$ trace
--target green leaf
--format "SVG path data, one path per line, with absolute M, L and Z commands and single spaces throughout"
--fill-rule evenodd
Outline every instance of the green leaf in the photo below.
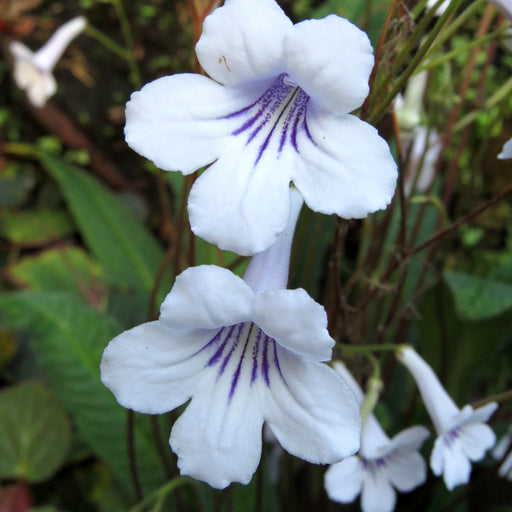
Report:
M 50 293 L 33 291 L 0 296 L 0 312 L 7 323 L 30 331 L 32 335 L 32 348 L 44 370 L 50 387 L 72 416 L 80 435 L 97 455 L 110 467 L 127 489 L 132 489 L 126 445 L 126 411 L 117 404 L 112 394 L 101 384 L 99 367 L 102 353 L 108 341 L 120 331 L 117 324 L 70 293 Z M 155 446 L 141 422 L 147 423 L 147 417 L 141 417 L 135 427 L 135 436 L 139 473 L 144 489 L 148 492 L 162 484 L 164 477 Z
M 0 223 L 2 235 L 12 242 L 20 245 L 37 246 L 42 245 L 50 241 L 64 238 L 73 232 L 74 228 L 72 223 L 68 215 L 65 211 L 59 211 L 40 209 L 17 212 L 5 212 L 0 215 Z
M 47 480 L 51 476 L 61 467 L 70 445 L 71 437 L 71 430 L 64 410 L 47 389 L 37 382 L 27 382 L 17 386 L 8 388 L 0 394 L 0 476 L 7 478 L 13 478 L 36 482 Z
M 454 297 L 457 312 L 460 317 L 472 320 L 476 320 L 488 318 L 499 315 L 512 307 L 512 285 L 497 281 L 477 277 L 467 274 L 455 272 L 445 272 L 444 278 L 450 289 Z
M 73 215 L 87 244 L 106 270 L 118 284 L 130 286 L 149 292 L 153 287 L 156 273 L 164 255 L 157 241 L 138 218 L 130 211 L 119 197 L 94 178 L 83 171 L 51 155 L 40 153 L 41 162 L 49 173 L 58 183 Z
M 11 280 L 20 285 L 36 290 L 68 291 L 92 299 L 100 294 L 101 290 L 100 278 L 103 278 L 103 272 L 100 266 L 92 260 L 85 251 L 76 247 L 67 247 L 60 249 L 50 249 L 33 256 L 26 256 L 13 265 L 7 268 L 6 273 Z

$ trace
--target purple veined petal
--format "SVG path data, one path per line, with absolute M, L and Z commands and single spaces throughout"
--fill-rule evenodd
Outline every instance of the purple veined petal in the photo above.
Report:
M 170 444 L 178 456 L 178 465 L 182 473 L 204 481 L 217 488 L 223 488 L 233 481 L 247 484 L 255 471 L 261 454 L 261 430 L 264 418 L 263 398 L 275 383 L 283 380 L 274 341 L 252 322 L 248 322 L 222 328 L 197 354 L 203 354 L 204 367 L 198 376 L 196 392 L 185 412 L 178 420 L 172 430 Z
M 279 362 L 279 371 L 283 378 L 271 380 L 270 395 L 265 398 L 265 418 L 270 428 L 285 450 L 294 455 L 313 463 L 335 463 L 359 450 L 361 421 L 358 404 L 352 392 L 342 378 L 333 370 L 325 364 L 309 361 L 281 347 L 276 343 L 274 356 Z
M 297 141 L 298 153 L 292 156 L 292 181 L 302 194 L 306 203 L 312 210 L 328 214 L 336 214 L 344 218 L 362 218 L 373 212 L 385 208 L 391 201 L 396 187 L 397 168 L 386 141 L 379 136 L 377 130 L 370 125 L 351 115 L 335 116 L 322 109 L 311 99 L 306 118 L 309 135 L 299 134 Z
M 266 81 L 250 84 L 244 87 L 225 87 L 204 76 L 189 74 L 179 74 L 161 78 L 147 84 L 138 92 L 133 93 L 126 107 L 126 116 L 125 137 L 128 144 L 140 154 L 153 161 L 155 165 L 164 170 L 179 170 L 185 174 L 189 174 L 201 167 L 209 164 L 218 158 L 225 143 L 225 139 L 234 129 L 234 125 L 224 117 L 254 103 L 269 86 Z
M 287 74 L 283 73 L 276 78 L 268 89 L 253 103 L 240 110 L 231 113 L 223 118 L 233 121 L 235 127 L 231 134 L 235 136 L 241 136 L 247 146 L 256 146 L 254 164 L 255 168 L 265 153 L 272 153 L 274 158 L 279 159 L 285 148 L 290 147 L 297 153 L 299 152 L 297 140 L 300 134 L 304 135 L 313 142 L 309 133 L 306 115 L 310 99 L 308 95 L 289 78 Z
M 230 250 L 242 255 L 249 255 L 263 251 L 272 245 L 287 225 L 290 208 L 289 175 L 287 166 L 277 166 L 275 159 L 270 157 L 259 162 L 257 168 L 253 168 L 256 157 L 253 147 L 245 148 L 241 140 L 231 140 L 217 161 L 204 172 L 194 184 L 189 195 L 188 206 L 189 217 L 192 230 L 197 235 L 225 250 Z
M 104 351 L 101 363 L 101 379 L 103 384 L 112 391 L 118 402 L 124 407 L 147 414 L 160 414 L 174 409 L 182 404 L 194 394 L 198 375 L 203 369 L 208 357 L 208 352 L 202 350 L 215 335 L 215 331 L 200 330 L 190 331 L 175 330 L 165 327 L 159 320 L 140 325 L 122 333 L 112 340 Z
M 312 299 L 302 288 L 293 290 L 271 290 L 262 293 L 255 298 L 252 311 L 254 321 L 283 347 L 314 361 L 326 361 L 331 359 L 334 342 L 327 330 L 327 316 L 323 307 Z

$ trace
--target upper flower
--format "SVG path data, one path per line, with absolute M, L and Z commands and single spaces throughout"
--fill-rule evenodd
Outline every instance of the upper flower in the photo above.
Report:
M 395 191 L 396 167 L 387 145 L 374 128 L 348 113 L 361 105 L 368 92 L 368 80 L 373 64 L 372 48 L 367 35 L 345 19 L 332 15 L 320 20 L 309 20 L 293 25 L 274 0 L 229 0 L 205 19 L 203 34 L 195 47 L 199 62 L 212 79 L 200 75 L 182 74 L 162 78 L 148 84 L 139 92 L 134 93 L 126 109 L 126 140 L 131 147 L 164 170 L 181 170 L 185 175 L 214 162 L 198 179 L 191 190 L 188 206 L 191 225 L 195 233 L 222 248 L 252 255 L 269 247 L 286 225 L 289 207 L 288 188 L 292 180 L 312 210 L 349 218 L 360 218 L 387 205 Z
M 14 59 L 14 78 L 17 85 L 25 91 L 30 102 L 37 107 L 42 107 L 51 96 L 55 94 L 57 87 L 52 71 L 58 61 L 73 38 L 83 31 L 86 25 L 85 17 L 77 17 L 67 22 L 57 29 L 48 41 L 38 51 L 34 52 L 18 41 L 12 42 L 9 47 Z
M 328 495 L 332 500 L 343 503 L 351 503 L 361 493 L 361 507 L 364 512 L 391 512 L 395 508 L 396 498 L 395 488 L 402 492 L 409 492 L 426 481 L 426 465 L 418 451 L 429 434 L 426 428 L 419 426 L 408 428 L 390 439 L 385 433 L 373 414 L 370 414 L 363 427 L 361 439 L 361 448 L 359 453 L 331 466 L 325 474 L 325 487 Z M 363 400 L 363 394 L 359 386 L 345 366 L 340 363 L 335 363 L 335 367 L 354 392 L 360 404 Z
M 400 350 L 399 358 L 411 373 L 417 384 L 427 409 L 438 434 L 431 457 L 430 463 L 432 470 L 436 476 L 443 475 L 446 486 L 450 490 L 457 486 L 468 482 L 471 474 L 471 461 L 481 460 L 485 454 L 495 443 L 495 435 L 491 428 L 485 424 L 497 408 L 497 404 L 493 402 L 474 410 L 470 404 L 459 410 L 440 382 L 430 366 L 410 347 L 404 347 Z
M 178 458 L 178 465 L 182 473 L 207 482 L 214 487 L 223 488 L 234 481 L 248 483 L 257 467 L 261 455 L 262 427 L 264 420 L 287 452 L 314 463 L 332 463 L 354 453 L 359 448 L 360 420 L 359 409 L 353 393 L 337 373 L 321 362 L 330 359 L 333 342 L 327 331 L 326 311 L 302 289 L 288 290 L 281 288 L 287 277 L 289 253 L 293 229 L 284 232 L 273 247 L 253 258 L 243 280 L 226 270 L 215 266 L 202 266 L 188 269 L 178 276 L 174 286 L 162 305 L 159 320 L 141 325 L 123 333 L 111 341 L 104 353 L 101 365 L 101 381 L 112 391 L 121 405 L 143 413 L 158 414 L 174 409 L 193 398 L 172 429 L 170 443 Z M 294 198 L 289 225 L 294 225 L 298 211 Z

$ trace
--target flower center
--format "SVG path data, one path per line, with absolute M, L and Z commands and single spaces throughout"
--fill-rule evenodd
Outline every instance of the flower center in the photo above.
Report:
M 225 119 L 240 119 L 240 124 L 231 134 L 237 136 L 243 134 L 247 136 L 246 145 L 253 143 L 258 144 L 257 156 L 254 165 L 258 163 L 265 151 L 272 146 L 276 149 L 278 158 L 286 145 L 290 144 L 297 153 L 299 152 L 297 141 L 298 135 L 302 132 L 309 140 L 313 141 L 308 129 L 306 115 L 310 97 L 290 79 L 288 75 L 283 73 L 277 77 L 269 89 L 251 105 L 241 110 L 228 115 Z
M 267 335 L 251 321 L 222 328 L 204 348 L 210 349 L 213 353 L 206 363 L 204 367 L 217 367 L 217 381 L 226 374 L 231 374 L 231 383 L 229 395 L 230 401 L 239 383 L 244 379 L 251 386 L 261 377 L 266 386 L 270 387 L 270 367 L 276 368 L 282 377 L 281 370 L 279 364 L 275 340 Z
M 361 457 L 362 462 L 364 470 L 371 474 L 374 477 L 380 469 L 387 466 L 386 458 L 382 457 L 375 459 L 368 459 Z

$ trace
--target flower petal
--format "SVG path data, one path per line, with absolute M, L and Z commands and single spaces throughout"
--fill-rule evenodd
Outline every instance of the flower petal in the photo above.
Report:
M 499 468 L 498 473 L 500 477 L 506 478 L 511 481 L 512 481 L 512 452 L 510 452 L 503 462 Z
M 265 420 L 285 450 L 294 455 L 313 463 L 334 463 L 356 452 L 359 448 L 361 421 L 358 404 L 352 392 L 340 376 L 324 363 L 309 362 L 276 344 L 275 356 L 278 360 L 278 375 L 272 379 L 270 389 L 271 397 L 266 397 L 263 404 L 265 412 Z
M 229 393 L 232 387 L 231 372 L 227 369 L 220 379 L 216 380 L 216 370 L 202 373 L 197 386 L 198 391 L 192 399 L 186 410 L 176 422 L 171 432 L 170 441 L 171 447 L 178 457 L 178 465 L 181 473 L 206 482 L 213 487 L 221 489 L 233 482 L 248 483 L 256 469 L 261 456 L 263 418 L 259 407 L 258 386 L 251 387 L 240 385 L 234 394 Z M 236 364 L 236 358 L 232 358 L 230 365 Z
M 282 346 L 294 352 L 316 361 L 326 361 L 331 359 L 334 342 L 327 330 L 327 316 L 324 308 L 310 297 L 305 290 L 300 289 L 294 290 L 274 290 L 265 292 L 257 296 L 253 304 L 252 316 L 255 323 L 268 335 L 273 338 Z
M 500 159 L 508 159 L 512 158 L 512 139 L 509 139 L 504 145 L 502 149 L 501 153 L 498 154 L 497 158 Z
M 123 407 L 147 414 L 160 414 L 174 409 L 190 398 L 196 385 L 195 376 L 204 366 L 207 354 L 198 353 L 201 349 L 216 333 L 206 331 L 190 333 L 177 332 L 166 328 L 160 321 L 156 321 L 140 325 L 119 335 L 111 341 L 104 351 L 101 363 L 101 379 L 104 385 L 109 388 Z
M 18 41 L 12 41 L 9 45 L 9 49 L 11 53 L 15 59 L 33 59 L 33 52 L 25 45 Z
M 190 192 L 188 203 L 188 210 L 191 227 L 194 233 L 224 250 L 230 250 L 242 255 L 248 255 L 263 251 L 269 247 L 286 227 L 290 209 L 289 175 L 286 171 L 287 166 L 279 167 L 274 157 L 262 158 L 255 166 L 257 146 L 252 145 L 245 147 L 242 140 L 233 139 L 231 145 L 225 149 L 219 160 L 204 172 L 195 183 Z
M 390 483 L 386 478 L 387 474 L 385 471 L 376 471 L 375 473 L 367 475 L 363 481 L 363 485 L 361 495 L 361 507 L 364 512 L 392 512 L 395 506 L 396 500 L 396 493 Z
M 292 28 L 291 22 L 274 0 L 259 0 L 255 2 L 244 0 L 227 0 L 224 6 L 217 9 L 205 19 L 202 34 L 196 46 L 196 54 L 203 69 L 213 78 L 222 84 L 234 85 L 255 79 L 267 78 L 278 75 L 284 67 L 283 57 L 285 36 Z
M 430 435 L 428 429 L 422 426 L 416 426 L 405 429 L 392 438 L 390 443 L 394 449 L 419 450 L 421 446 L 424 442 Z
M 177 277 L 174 285 L 161 306 L 161 321 L 166 325 L 174 329 L 212 329 L 237 324 L 248 320 L 250 315 L 250 309 L 254 294 L 248 285 L 240 278 L 227 269 L 211 265 L 203 265 L 196 267 L 188 268 Z
M 311 104 L 308 110 L 307 122 L 310 138 L 301 133 L 298 142 L 299 154 L 295 159 L 293 182 L 302 194 L 309 207 L 315 211 L 328 214 L 334 213 L 345 218 L 362 218 L 375 211 L 384 208 L 391 201 L 395 188 L 397 173 L 397 168 L 386 142 L 378 134 L 375 128 L 353 116 L 347 115 L 339 117 L 333 116 Z
M 401 492 L 408 492 L 421 485 L 426 481 L 427 474 L 425 461 L 420 454 L 414 451 L 406 450 L 401 450 L 393 453 L 389 461 L 386 471 L 388 478 L 395 488 Z
M 445 452 L 445 445 L 442 435 L 435 440 L 433 448 L 430 459 L 430 466 L 435 476 L 440 476 L 443 472 Z
M 54 32 L 50 38 L 34 55 L 34 61 L 38 68 L 47 71 L 51 71 L 61 57 L 72 40 L 81 32 L 86 28 L 87 22 L 83 16 L 79 16 L 68 21 L 62 25 Z
M 466 484 L 469 482 L 471 471 L 471 463 L 461 449 L 460 443 L 453 443 L 449 448 L 444 448 L 444 463 L 443 478 L 447 488 L 451 491 L 458 485 Z
M 462 450 L 471 461 L 478 461 L 484 458 L 486 451 L 494 446 L 496 441 L 496 437 L 492 429 L 488 425 L 481 423 L 474 423 L 461 426 L 458 430 L 459 440 Z
M 372 47 L 367 35 L 347 20 L 334 14 L 320 20 L 307 20 L 297 24 L 287 36 L 285 46 L 287 71 L 305 92 L 321 107 L 335 114 L 345 114 L 361 106 L 369 91 L 368 81 L 374 62 Z
M 191 74 L 179 74 L 158 79 L 145 85 L 140 91 L 133 93 L 126 107 L 126 116 L 125 137 L 127 142 L 135 151 L 154 162 L 157 167 L 166 170 L 180 170 L 186 175 L 214 161 L 218 157 L 225 136 L 232 132 L 231 123 L 225 116 L 244 108 L 255 101 L 268 84 L 264 84 L 260 87 L 252 86 L 241 88 L 226 88 L 204 76 Z
M 349 503 L 355 500 L 361 491 L 363 475 L 362 463 L 358 456 L 351 456 L 329 467 L 325 474 L 324 481 L 324 486 L 328 495 L 331 500 L 342 503 Z
M 497 409 L 499 405 L 495 402 L 491 402 L 473 411 L 470 417 L 470 421 L 475 423 L 480 422 L 487 422 Z M 472 406 L 467 405 L 462 409 L 464 410 L 469 407 L 472 411 Z

